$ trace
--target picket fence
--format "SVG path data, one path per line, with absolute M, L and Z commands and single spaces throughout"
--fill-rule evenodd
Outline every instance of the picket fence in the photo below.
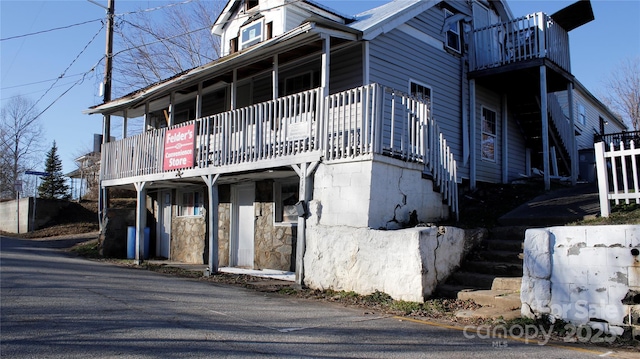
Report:
M 620 205 L 623 200 L 625 204 L 630 204 L 632 200 L 637 204 L 640 204 L 640 189 L 639 184 L 638 161 L 637 157 L 640 156 L 640 148 L 636 148 L 634 141 L 628 141 L 628 148 L 625 148 L 625 142 L 621 141 L 619 144 L 609 143 L 609 149 L 606 148 L 605 142 L 598 142 L 594 144 L 601 213 L 601 217 L 609 217 L 611 210 L 611 202 L 613 201 L 616 205 Z

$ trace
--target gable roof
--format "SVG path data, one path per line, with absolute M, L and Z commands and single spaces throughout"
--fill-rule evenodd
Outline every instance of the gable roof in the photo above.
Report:
M 430 8 L 442 0 L 395 0 L 375 8 L 356 15 L 356 21 L 349 25 L 349 26 L 362 32 L 364 40 L 370 40 L 397 27 Z
M 289 6 L 294 5 L 305 9 L 321 17 L 327 17 L 327 15 L 333 15 L 334 19 L 340 19 L 342 23 L 348 23 L 353 21 L 355 17 L 351 16 L 345 15 L 329 7 L 312 0 L 282 0 L 282 5 L 276 5 L 279 6 Z M 212 26 L 211 33 L 217 35 L 221 35 L 225 26 L 232 18 L 238 9 L 242 4 L 244 0 L 229 0 L 224 8 L 219 15 Z

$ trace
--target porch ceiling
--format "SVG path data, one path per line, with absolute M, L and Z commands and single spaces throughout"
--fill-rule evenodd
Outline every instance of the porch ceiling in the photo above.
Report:
M 290 167 L 277 167 L 266 170 L 250 171 L 221 174 L 216 184 L 233 184 L 261 180 L 273 180 L 293 177 L 297 177 L 296 172 Z M 194 177 L 176 178 L 146 181 L 146 189 L 151 190 L 177 188 L 181 188 L 197 185 L 204 185 L 204 181 L 198 176 Z M 122 188 L 135 190 L 133 183 L 124 183 L 107 187 L 111 188 Z

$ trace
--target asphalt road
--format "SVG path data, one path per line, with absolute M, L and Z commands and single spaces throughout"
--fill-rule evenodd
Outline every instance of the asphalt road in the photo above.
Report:
M 235 287 L 160 275 L 149 271 L 121 267 L 70 256 L 55 248 L 69 245 L 64 241 L 33 241 L 0 237 L 0 357 L 5 358 L 200 358 L 204 357 L 235 358 L 271 357 L 276 358 L 497 358 L 595 358 L 609 350 L 598 348 L 576 350 L 563 346 L 526 344 L 521 341 L 480 338 L 471 331 L 465 332 L 447 327 L 370 314 L 361 309 L 256 292 Z

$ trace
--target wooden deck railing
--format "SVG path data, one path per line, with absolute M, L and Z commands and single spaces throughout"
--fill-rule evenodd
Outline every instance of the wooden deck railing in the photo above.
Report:
M 575 135 L 575 130 L 572 126 L 569 120 L 563 111 L 557 96 L 553 93 L 547 95 L 548 110 L 550 115 L 551 123 L 555 128 L 562 143 L 570 157 L 573 161 L 574 151 L 574 144 L 573 139 Z
M 472 50 L 470 60 L 471 71 L 489 69 L 513 63 L 536 59 L 548 58 L 565 71 L 570 72 L 570 65 L 568 33 L 547 15 L 543 13 L 535 13 L 503 23 L 496 24 L 473 30 L 471 34 L 471 39 Z
M 323 99 L 320 88 L 191 121 L 168 128 L 149 131 L 121 140 L 103 144 L 101 175 L 102 180 L 113 180 L 169 172 L 163 170 L 163 154 L 165 135 L 168 130 L 195 124 L 195 155 L 194 168 L 204 169 L 208 168 L 249 164 L 272 163 L 288 158 L 294 163 L 296 156 L 314 152 L 328 161 L 374 154 L 381 154 L 424 164 L 426 172 L 430 174 L 454 213 L 458 212 L 456 161 L 443 136 L 431 115 L 429 104 L 400 92 L 376 84 L 372 84 L 331 95 Z

